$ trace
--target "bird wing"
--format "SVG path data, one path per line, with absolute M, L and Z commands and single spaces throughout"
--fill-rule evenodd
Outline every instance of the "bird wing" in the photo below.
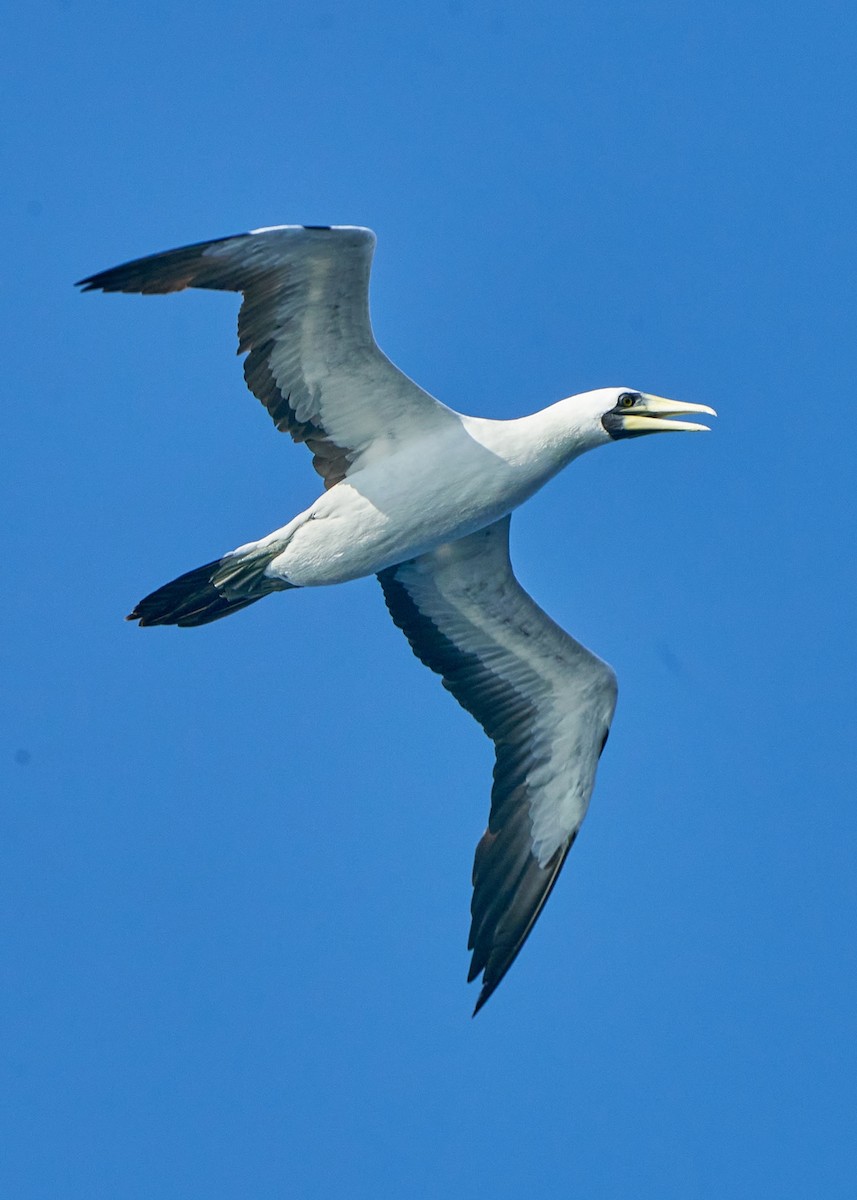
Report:
M 267 408 L 278 429 L 288 432 L 296 442 L 305 442 L 314 455 L 313 464 L 329 489 L 359 466 L 384 455 L 403 443 L 458 418 L 395 367 L 375 343 L 369 316 L 368 285 L 376 236 L 368 228 L 281 226 L 189 246 L 144 258 L 94 275 L 79 282 L 84 291 L 167 293 L 193 287 L 244 293 L 238 321 L 239 353 L 248 352 L 243 371 L 248 386 Z
M 585 815 L 615 706 L 616 682 L 612 669 L 558 627 L 517 583 L 508 555 L 509 516 L 485 529 L 379 573 L 389 613 L 423 663 L 442 676 L 444 686 L 476 719 L 495 744 L 496 759 L 488 828 L 477 846 L 473 871 L 472 919 L 468 946 L 473 952 L 468 981 L 484 972 L 474 1015 L 496 988 L 523 945 L 549 895 Z

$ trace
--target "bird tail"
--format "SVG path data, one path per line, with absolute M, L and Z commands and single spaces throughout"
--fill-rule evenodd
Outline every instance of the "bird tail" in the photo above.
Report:
M 255 545 L 248 549 L 236 551 L 184 574 L 164 585 L 142 599 L 126 619 L 138 621 L 141 626 L 174 624 L 183 627 L 202 625 L 229 615 L 255 602 L 271 592 L 296 586 L 283 579 L 273 578 L 265 574 L 267 566 L 284 549 L 281 543 L 262 547 Z

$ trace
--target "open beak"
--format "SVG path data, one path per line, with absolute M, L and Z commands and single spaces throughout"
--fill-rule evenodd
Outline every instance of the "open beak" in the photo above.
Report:
M 668 419 L 698 413 L 716 416 L 716 412 L 708 406 L 679 402 L 653 395 L 642 393 L 642 401 L 626 412 L 619 411 L 616 415 L 622 431 L 626 436 L 664 431 L 709 431 L 709 426 L 689 421 Z

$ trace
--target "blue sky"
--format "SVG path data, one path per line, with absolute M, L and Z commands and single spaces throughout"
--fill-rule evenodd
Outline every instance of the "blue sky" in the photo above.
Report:
M 3 1194 L 14 1198 L 475 1197 L 516 1198 L 538 1189 L 595 1200 L 853 1196 L 855 1174 L 854 547 L 855 14 L 846 3 L 451 4 L 101 5 L 85 2 L 23 5 L 5 17 L 3 249 L 5 570 L 0 832 L 3 902 Z M 120 619 L 152 587 L 286 521 L 317 493 L 308 457 L 277 434 L 244 386 L 234 350 L 235 298 L 197 293 L 170 298 L 76 295 L 71 281 L 144 253 L 279 222 L 370 224 L 378 233 L 372 309 L 379 343 L 402 368 L 453 408 L 513 417 L 592 386 L 625 385 L 714 406 L 720 415 L 710 436 L 635 440 L 583 458 L 514 517 L 513 558 L 521 581 L 557 620 L 616 667 L 621 699 L 590 814 L 554 895 L 519 961 L 475 1022 L 465 981 L 470 865 L 487 813 L 492 753 L 477 727 L 417 662 L 387 616 L 375 581 L 280 596 L 203 630 L 138 630 Z

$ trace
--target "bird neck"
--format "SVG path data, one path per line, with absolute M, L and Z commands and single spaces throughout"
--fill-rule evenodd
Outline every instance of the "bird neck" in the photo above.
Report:
M 541 458 L 551 461 L 555 470 L 559 470 L 584 452 L 609 442 L 609 436 L 599 420 L 595 420 L 586 407 L 582 406 L 578 397 L 568 397 L 540 411 L 519 419 L 518 423 L 527 446 Z

